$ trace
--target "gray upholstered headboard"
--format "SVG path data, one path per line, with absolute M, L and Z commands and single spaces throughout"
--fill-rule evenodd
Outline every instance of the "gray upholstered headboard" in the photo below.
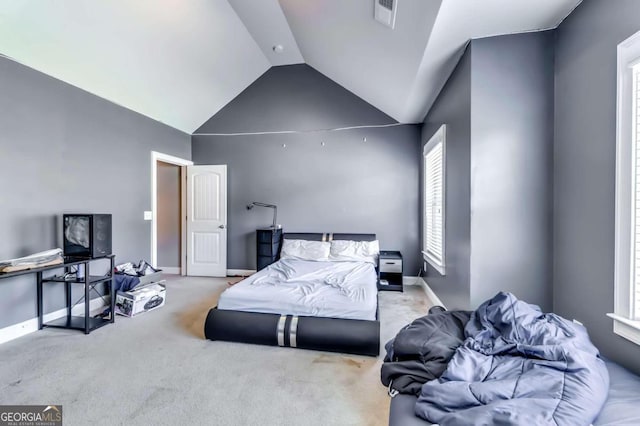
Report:
M 341 233 L 283 233 L 283 239 L 296 240 L 319 241 L 343 240 L 360 241 L 372 241 L 376 240 L 376 234 Z

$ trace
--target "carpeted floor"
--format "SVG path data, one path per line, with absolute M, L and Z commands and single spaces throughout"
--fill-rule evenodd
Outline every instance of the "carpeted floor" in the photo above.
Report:
M 169 277 L 167 283 L 167 302 L 164 307 L 134 318 L 116 317 L 116 323 L 97 330 L 88 335 L 75 331 L 45 329 L 0 346 L 0 404 L 63 404 L 64 425 L 177 425 L 341 425 L 387 425 L 389 399 L 378 378 L 384 350 L 378 358 L 232 343 L 206 341 L 203 337 L 203 322 L 209 308 L 216 304 L 218 296 L 227 286 L 228 279 Z M 427 312 L 431 304 L 420 287 L 408 286 L 404 293 L 380 292 L 381 341 L 383 346 L 405 324 Z

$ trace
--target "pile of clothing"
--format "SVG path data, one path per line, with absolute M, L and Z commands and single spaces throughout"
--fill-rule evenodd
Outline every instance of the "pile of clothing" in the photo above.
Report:
M 406 326 L 386 346 L 387 353 L 381 372 L 382 381 L 392 396 L 398 393 L 418 395 L 414 413 L 420 418 L 441 425 L 485 425 L 489 424 L 512 425 L 528 424 L 545 425 L 587 425 L 594 421 L 606 401 L 609 384 L 608 371 L 597 350 L 590 341 L 586 329 L 581 325 L 550 313 L 542 313 L 539 307 L 519 300 L 511 293 L 501 292 L 474 311 L 446 311 L 440 308 Z
M 64 263 L 62 248 L 54 249 L 36 253 L 31 255 L 19 258 L 0 261 L 0 273 L 16 272 L 31 269 L 48 266 L 52 266 Z
M 137 265 L 130 262 L 120 264 L 114 267 L 113 286 L 115 295 L 119 292 L 127 292 L 132 290 L 138 286 L 141 282 L 140 277 L 149 275 L 162 271 L 159 269 L 155 269 L 147 262 L 141 259 Z M 111 316 L 111 309 L 107 308 L 100 314 L 95 316 L 105 318 Z
M 149 263 L 141 259 L 137 265 L 130 262 L 125 263 L 115 266 L 114 286 L 116 291 L 129 291 L 136 287 L 140 282 L 140 277 L 150 275 L 161 271 L 161 270 L 153 268 Z
M 149 263 L 144 260 L 140 260 L 137 266 L 133 264 L 134 263 L 129 262 L 118 265 L 115 268 L 115 272 L 118 274 L 122 274 L 139 277 L 152 274 L 160 271 L 160 270 L 153 268 Z

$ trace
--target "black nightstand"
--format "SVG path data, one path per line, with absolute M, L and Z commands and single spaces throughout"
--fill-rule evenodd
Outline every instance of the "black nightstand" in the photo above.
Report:
M 279 254 L 280 245 L 282 237 L 282 228 L 267 228 L 265 229 L 258 229 L 256 232 L 256 243 L 257 265 L 257 269 L 258 271 L 275 262 Z
M 398 251 L 381 251 L 379 255 L 379 269 L 378 290 L 395 291 L 403 292 L 403 265 L 402 254 Z

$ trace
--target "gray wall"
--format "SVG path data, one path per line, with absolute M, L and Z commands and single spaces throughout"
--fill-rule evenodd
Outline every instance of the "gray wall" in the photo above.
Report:
M 373 125 L 397 123 L 393 119 L 306 64 L 272 67 L 231 102 L 193 133 L 227 133 L 296 130 L 300 131 L 325 129 L 361 125 Z
M 553 95 L 554 33 L 546 31 L 473 40 L 471 44 L 471 85 L 472 89 L 471 126 L 471 306 L 475 307 L 501 290 L 508 290 L 527 302 L 537 304 L 547 311 L 552 309 L 552 251 Z
M 473 40 L 425 120 L 421 141 L 425 144 L 441 124 L 447 124 L 446 158 L 446 276 L 442 275 L 428 264 L 426 280 L 449 309 L 472 309 L 501 290 L 512 292 L 521 298 L 550 311 L 552 304 L 552 212 L 553 74 L 553 32 L 542 32 Z
M 162 162 L 158 162 L 157 169 L 157 261 L 159 267 L 180 267 L 181 261 L 181 170 L 179 166 Z
M 150 151 L 154 150 L 185 158 L 191 158 L 190 136 L 9 60 L 0 57 L 0 180 L 3 184 L 0 205 L 0 258 L 11 258 L 59 246 L 60 216 L 63 212 L 113 213 L 113 248 L 118 261 L 150 259 L 150 222 L 143 221 L 143 210 L 150 210 Z M 0 280 L 0 328 L 33 318 L 36 314 L 36 291 L 33 276 Z M 45 290 L 45 311 L 63 308 L 64 293 L 61 285 L 48 284 Z M 80 294 L 74 294 L 74 301 Z
M 593 341 L 605 355 L 640 373 L 640 347 L 614 334 L 612 330 L 612 321 L 604 315 L 614 310 L 615 166 L 616 140 L 616 54 L 617 44 L 640 30 L 640 2 L 633 0 L 600 1 L 586 0 L 562 23 L 557 31 L 555 85 L 554 206 L 554 310 L 560 315 L 578 319 L 586 325 Z
M 255 228 L 270 225 L 272 210 L 258 208 L 248 211 L 245 207 L 251 200 L 278 204 L 278 220 L 286 231 L 349 232 L 372 232 L 377 234 L 383 249 L 399 249 L 405 257 L 405 275 L 415 275 L 419 269 L 418 181 L 419 125 L 406 125 L 393 127 L 285 134 L 231 136 L 193 136 L 193 159 L 196 164 L 228 164 L 228 268 L 255 269 Z M 219 133 L 294 130 L 317 130 L 348 126 L 394 123 L 392 119 L 305 64 L 272 68 L 195 133 Z
M 442 124 L 446 124 L 446 177 L 445 205 L 446 223 L 445 242 L 446 276 L 442 275 L 427 263 L 425 278 L 429 285 L 449 309 L 468 309 L 470 301 L 470 149 L 471 137 L 471 52 L 467 49 L 450 78 L 438 97 L 425 120 L 422 133 L 422 146 L 426 143 Z M 417 161 L 422 166 L 422 147 Z M 421 227 L 418 232 L 422 238 Z M 423 178 L 421 182 L 421 195 Z

